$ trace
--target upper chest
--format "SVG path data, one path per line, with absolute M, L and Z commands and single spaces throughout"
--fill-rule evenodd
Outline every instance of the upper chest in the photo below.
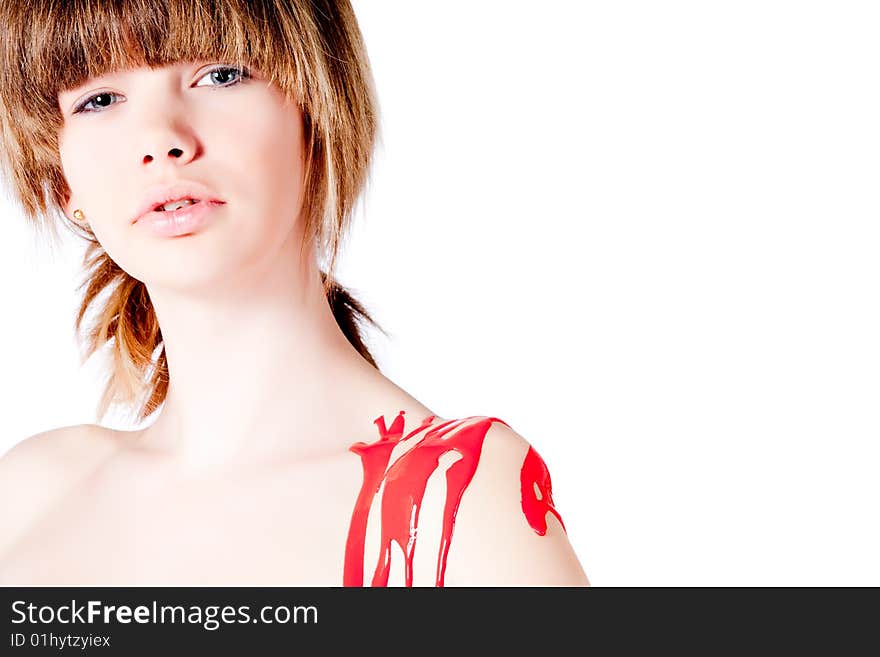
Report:
M 273 469 L 218 480 L 182 481 L 173 478 L 147 477 L 120 470 L 99 472 L 65 491 L 5 556 L 0 571 L 0 579 L 8 579 L 3 570 L 28 584 L 147 585 L 340 585 L 348 517 L 359 487 L 359 465 L 355 457 L 311 468 Z
M 106 468 L 67 488 L 0 562 L 0 583 L 69 585 L 292 586 L 342 586 L 346 559 L 353 554 L 349 545 L 353 513 L 364 484 L 364 473 L 359 456 L 349 453 L 309 467 L 277 467 L 216 480 L 182 481 L 120 468 Z M 432 585 L 441 530 L 444 492 L 439 475 L 428 482 L 420 510 L 419 549 L 413 556 L 414 585 Z M 371 505 L 360 552 L 364 573 L 372 573 L 382 558 L 382 488 Z M 399 545 L 392 546 L 389 586 L 405 585 L 405 558 Z

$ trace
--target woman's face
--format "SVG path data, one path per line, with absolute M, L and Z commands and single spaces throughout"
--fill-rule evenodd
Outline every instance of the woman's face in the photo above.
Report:
M 252 69 L 246 71 L 218 62 L 185 62 L 154 69 L 146 67 L 121 71 L 89 80 L 78 88 L 60 92 L 58 99 L 64 121 L 59 141 L 62 168 L 72 195 L 64 210 L 69 218 L 79 208 L 108 255 L 131 276 L 146 283 L 181 289 L 221 283 L 243 267 L 256 266 L 275 255 L 296 226 L 302 199 L 303 142 L 301 113 L 296 103 L 286 102 L 281 90 Z M 155 236 L 145 221 L 133 223 L 149 188 L 184 181 L 203 185 L 225 204 L 210 208 L 205 226 L 187 235 L 174 237 Z

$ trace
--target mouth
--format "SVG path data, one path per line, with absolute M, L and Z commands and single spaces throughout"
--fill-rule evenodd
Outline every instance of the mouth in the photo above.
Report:
M 225 202 L 211 199 L 187 199 L 190 203 L 181 199 L 155 206 L 155 209 L 144 214 L 137 223 L 145 225 L 147 230 L 160 237 L 179 237 L 198 232 L 218 218 L 216 214 L 219 208 L 225 205 Z
M 135 210 L 136 217 L 131 220 L 133 224 L 147 218 L 154 222 L 158 217 L 168 217 L 174 214 L 194 209 L 203 209 L 209 206 L 223 205 L 225 201 L 216 197 L 212 188 L 199 182 L 181 179 L 155 184 L 142 190 L 142 205 Z

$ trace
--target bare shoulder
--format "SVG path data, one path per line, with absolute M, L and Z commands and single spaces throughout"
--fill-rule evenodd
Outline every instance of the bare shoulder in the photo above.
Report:
M 55 478 L 73 472 L 78 465 L 88 463 L 111 447 L 107 430 L 100 426 L 88 424 L 79 424 L 44 431 L 26 438 L 15 444 L 0 456 L 0 485 L 11 480 L 42 475 Z
M 550 475 L 546 464 L 529 441 L 500 419 L 489 417 L 492 421 L 486 432 L 477 469 L 463 496 L 456 518 L 447 565 L 445 582 L 446 586 L 589 586 L 589 581 L 568 539 L 560 507 L 553 501 Z
M 106 435 L 97 425 L 82 424 L 63 427 L 38 433 L 16 443 L 0 457 L 0 499 L 14 501 L 0 508 L 0 554 L 44 511 L 55 501 L 61 493 L 95 462 L 109 445 Z

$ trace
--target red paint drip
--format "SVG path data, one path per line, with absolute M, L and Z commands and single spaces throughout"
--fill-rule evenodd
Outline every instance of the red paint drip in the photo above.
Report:
M 560 515 L 553 505 L 551 480 L 546 464 L 537 452 L 530 445 L 521 470 L 521 481 L 522 509 L 531 527 L 540 535 L 545 535 L 547 529 L 546 514 L 549 510 L 555 515 L 564 529 L 565 528 Z M 536 485 L 540 494 L 540 500 L 535 490 Z
M 484 438 L 493 421 L 508 424 L 495 417 L 475 417 L 443 422 L 429 431 L 413 446 L 388 467 L 391 453 L 400 440 L 407 440 L 426 429 L 437 417 L 432 415 L 424 419 L 420 427 L 403 437 L 404 411 L 400 411 L 388 431 L 383 415 L 374 421 L 380 432 L 379 440 L 369 444 L 358 441 L 349 450 L 360 455 L 364 471 L 364 481 L 355 505 L 347 540 L 343 581 L 344 586 L 363 586 L 363 570 L 365 535 L 370 507 L 383 482 L 386 486 L 382 496 L 380 556 L 372 578 L 372 586 L 387 586 L 390 569 L 391 541 L 396 541 L 405 554 L 405 585 L 411 588 L 413 577 L 412 564 L 416 542 L 419 513 L 428 479 L 438 466 L 440 457 L 453 449 L 462 456 L 446 470 L 447 489 L 443 518 L 443 529 L 437 564 L 436 585 L 442 588 L 455 517 L 464 491 L 470 482 L 478 465 Z
M 401 439 L 404 425 L 403 411 L 392 424 L 390 432 L 386 427 L 384 415 L 373 421 L 379 429 L 381 439 L 371 444 L 359 442 L 352 445 L 349 450 L 360 455 L 364 472 L 364 481 L 357 499 L 351 521 L 346 545 L 344 577 L 344 586 L 363 586 L 363 567 L 365 536 L 369 511 L 373 500 L 380 487 L 392 451 Z M 424 419 L 421 426 L 403 439 L 407 439 L 426 428 L 435 419 L 433 415 Z
M 352 516 L 346 544 L 343 586 L 364 586 L 365 537 L 370 508 L 383 483 L 385 487 L 381 502 L 381 531 L 380 554 L 371 582 L 372 586 L 387 586 L 389 578 L 392 540 L 398 543 L 405 556 L 405 583 L 411 588 L 413 579 L 413 560 L 418 530 L 419 513 L 428 480 L 437 468 L 442 455 L 454 450 L 462 456 L 446 470 L 446 498 L 444 506 L 442 535 L 437 561 L 435 586 L 442 587 L 455 519 L 464 491 L 471 481 L 478 465 L 485 436 L 493 421 L 508 424 L 499 418 L 478 416 L 444 422 L 432 428 L 388 467 L 392 451 L 402 441 L 408 440 L 429 428 L 437 416 L 432 415 L 424 419 L 418 428 L 404 436 L 404 411 L 400 411 L 389 430 L 382 415 L 374 420 L 381 436 L 373 443 L 356 442 L 349 449 L 361 457 L 364 479 Z M 530 525 L 542 536 L 546 533 L 545 513 L 549 510 L 562 522 L 561 518 L 553 507 L 549 474 L 543 461 L 530 446 L 521 469 L 522 509 Z M 535 483 L 539 488 L 541 500 L 534 491 Z

